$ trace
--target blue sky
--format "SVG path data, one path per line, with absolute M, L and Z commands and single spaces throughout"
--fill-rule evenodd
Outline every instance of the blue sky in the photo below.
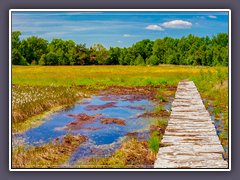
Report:
M 177 38 L 191 34 L 199 36 L 211 36 L 221 32 L 228 32 L 228 12 L 12 12 L 12 31 L 20 30 L 22 34 L 21 38 L 26 38 L 30 36 L 36 36 L 41 37 L 50 41 L 54 38 L 61 38 L 65 40 L 70 39 L 78 43 L 85 43 L 89 47 L 96 43 L 100 43 L 108 48 L 111 46 L 128 47 L 140 40 L 148 38 L 154 40 L 158 38 L 162 38 L 167 36 Z

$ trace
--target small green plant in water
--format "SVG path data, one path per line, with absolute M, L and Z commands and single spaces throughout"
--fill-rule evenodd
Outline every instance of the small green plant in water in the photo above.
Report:
M 155 119 L 154 125 L 155 124 L 159 126 L 167 126 L 168 121 L 164 119 Z
M 163 105 L 158 105 L 160 106 L 155 107 L 154 111 L 156 112 L 160 112 L 160 111 L 164 110 L 164 109 Z
M 159 100 L 163 102 L 168 102 L 168 100 L 162 96 L 161 97 L 160 95 Z
M 159 149 L 160 140 L 158 136 L 153 133 L 151 137 L 149 138 L 148 143 L 150 149 L 153 154 L 155 160 L 156 156 L 156 155 Z

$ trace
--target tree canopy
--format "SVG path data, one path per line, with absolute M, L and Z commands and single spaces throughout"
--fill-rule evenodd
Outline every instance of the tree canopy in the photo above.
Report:
M 12 64 L 17 65 L 94 65 L 154 65 L 165 64 L 188 65 L 194 65 L 215 66 L 219 65 L 228 66 L 228 34 L 224 33 L 220 33 L 215 36 L 209 37 L 200 37 L 189 34 L 187 37 L 178 38 L 166 37 L 161 39 L 157 39 L 153 41 L 149 39 L 144 39 L 127 48 L 114 47 L 110 47 L 108 51 L 102 44 L 95 44 L 88 48 L 87 48 L 85 44 L 78 44 L 71 40 L 54 39 L 50 42 L 40 37 L 33 36 L 20 40 L 21 32 L 15 30 L 12 34 Z

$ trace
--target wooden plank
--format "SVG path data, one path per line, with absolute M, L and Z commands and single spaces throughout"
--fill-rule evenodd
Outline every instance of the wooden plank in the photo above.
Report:
M 163 147 L 160 147 L 154 166 L 156 168 L 228 168 L 228 162 L 223 159 L 223 155 L 224 151 L 219 139 L 216 133 L 215 127 L 211 120 L 210 116 L 203 103 L 200 95 L 195 85 L 191 80 L 187 82 L 179 82 L 178 86 L 172 106 L 172 110 L 169 122 L 164 135 L 161 143 Z

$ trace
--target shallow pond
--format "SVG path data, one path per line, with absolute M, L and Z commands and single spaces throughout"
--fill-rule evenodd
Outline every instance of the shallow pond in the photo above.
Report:
M 150 101 L 146 98 L 134 98 L 134 95 L 126 95 L 110 96 L 104 95 L 106 96 L 93 96 L 92 98 L 86 99 L 76 103 L 72 108 L 54 113 L 47 118 L 42 125 L 31 129 L 22 134 L 17 134 L 13 136 L 13 143 L 19 140 L 23 140 L 28 145 L 38 146 L 70 133 L 73 134 L 85 135 L 88 140 L 84 143 L 75 151 L 70 159 L 69 164 L 71 164 L 83 157 L 90 156 L 106 156 L 114 151 L 120 145 L 122 141 L 128 137 L 127 134 L 133 132 L 138 132 L 138 136 L 145 139 L 148 138 L 149 124 L 151 123 L 148 118 L 137 117 L 147 111 L 153 110 L 156 105 L 154 102 Z M 76 122 L 76 118 L 80 115 L 84 115 L 84 117 L 94 117 L 94 119 L 88 123 L 83 124 L 79 127 L 75 128 Z M 107 119 L 114 118 L 125 124 L 123 124 L 108 122 L 110 123 L 104 123 L 100 120 L 103 118 Z M 165 109 L 170 110 L 170 102 L 164 106 Z

